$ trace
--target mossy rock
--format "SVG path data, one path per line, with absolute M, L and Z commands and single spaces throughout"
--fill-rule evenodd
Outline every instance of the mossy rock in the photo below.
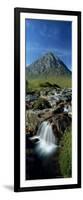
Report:
M 26 118 L 26 132 L 32 134 L 32 135 L 36 134 L 36 131 L 39 124 L 40 123 L 38 118 L 36 114 L 30 111 L 28 113 L 27 111 Z
M 38 109 L 42 110 L 47 108 L 51 108 L 51 106 L 47 99 L 43 98 L 40 98 L 36 101 L 35 102 L 33 105 L 33 109 L 35 110 Z

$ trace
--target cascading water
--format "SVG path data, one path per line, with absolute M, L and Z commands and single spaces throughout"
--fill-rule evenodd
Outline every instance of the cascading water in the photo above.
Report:
M 37 130 L 37 135 L 31 138 L 33 139 L 31 140 L 38 139 L 38 141 L 36 143 L 36 147 L 35 149 L 39 156 L 48 156 L 53 153 L 56 149 L 57 147 L 56 143 L 56 139 L 53 133 L 52 127 L 50 123 L 48 121 L 44 121 L 44 123 L 43 121 L 39 127 L 38 132 Z

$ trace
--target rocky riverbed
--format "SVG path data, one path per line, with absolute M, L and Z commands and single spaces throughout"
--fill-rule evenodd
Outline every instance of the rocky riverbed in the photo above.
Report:
M 32 135 L 36 134 L 36 131 L 40 123 L 45 120 L 48 120 L 56 124 L 57 127 L 58 125 L 57 129 L 59 129 L 59 125 L 59 121 L 60 123 L 60 125 L 65 123 L 65 127 L 61 128 L 60 129 L 62 129 L 61 131 L 62 133 L 64 128 L 66 128 L 68 124 L 69 125 L 70 122 L 72 117 L 72 92 L 71 88 L 66 89 L 65 87 L 64 89 L 58 88 L 51 88 L 47 87 L 45 88 L 39 92 L 33 91 L 35 92 L 31 92 L 26 95 L 26 134 L 30 134 L 31 133 Z

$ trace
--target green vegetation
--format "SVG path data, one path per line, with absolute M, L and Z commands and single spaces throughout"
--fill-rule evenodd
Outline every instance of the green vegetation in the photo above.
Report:
M 29 85 L 28 80 L 26 80 L 26 91 L 28 91 Z
M 39 78 L 35 78 L 33 77 L 30 79 L 28 79 L 28 88 L 31 90 L 39 90 L 40 91 L 42 87 L 40 86 L 46 82 L 49 82 L 49 85 L 51 83 L 52 84 L 56 84 L 60 86 L 62 88 L 70 88 L 72 83 L 71 82 L 71 76 L 56 76 L 58 77 L 54 76 L 50 76 L 44 77 L 40 76 Z
M 72 174 L 71 170 L 72 168 L 71 164 L 72 166 L 72 142 L 71 129 L 70 129 L 66 131 L 63 136 L 60 143 L 61 146 L 59 154 L 59 161 L 61 173 L 63 177 L 71 177 L 71 172 Z

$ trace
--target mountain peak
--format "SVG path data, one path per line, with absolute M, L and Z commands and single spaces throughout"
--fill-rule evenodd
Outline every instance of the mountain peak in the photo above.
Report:
M 48 52 L 43 56 L 50 56 L 54 57 L 54 54 L 52 52 Z
M 42 74 L 43 75 L 60 75 L 58 76 L 63 75 L 71 75 L 71 72 L 70 71 L 60 58 L 56 56 L 51 52 L 48 52 L 36 61 L 27 67 L 27 70 L 29 75 L 37 75 L 35 76 L 39 75 L 38 76 Z
M 53 54 L 53 52 L 48 52 L 44 54 L 43 57 L 48 57 L 50 59 L 54 59 L 58 60 L 58 57 Z

